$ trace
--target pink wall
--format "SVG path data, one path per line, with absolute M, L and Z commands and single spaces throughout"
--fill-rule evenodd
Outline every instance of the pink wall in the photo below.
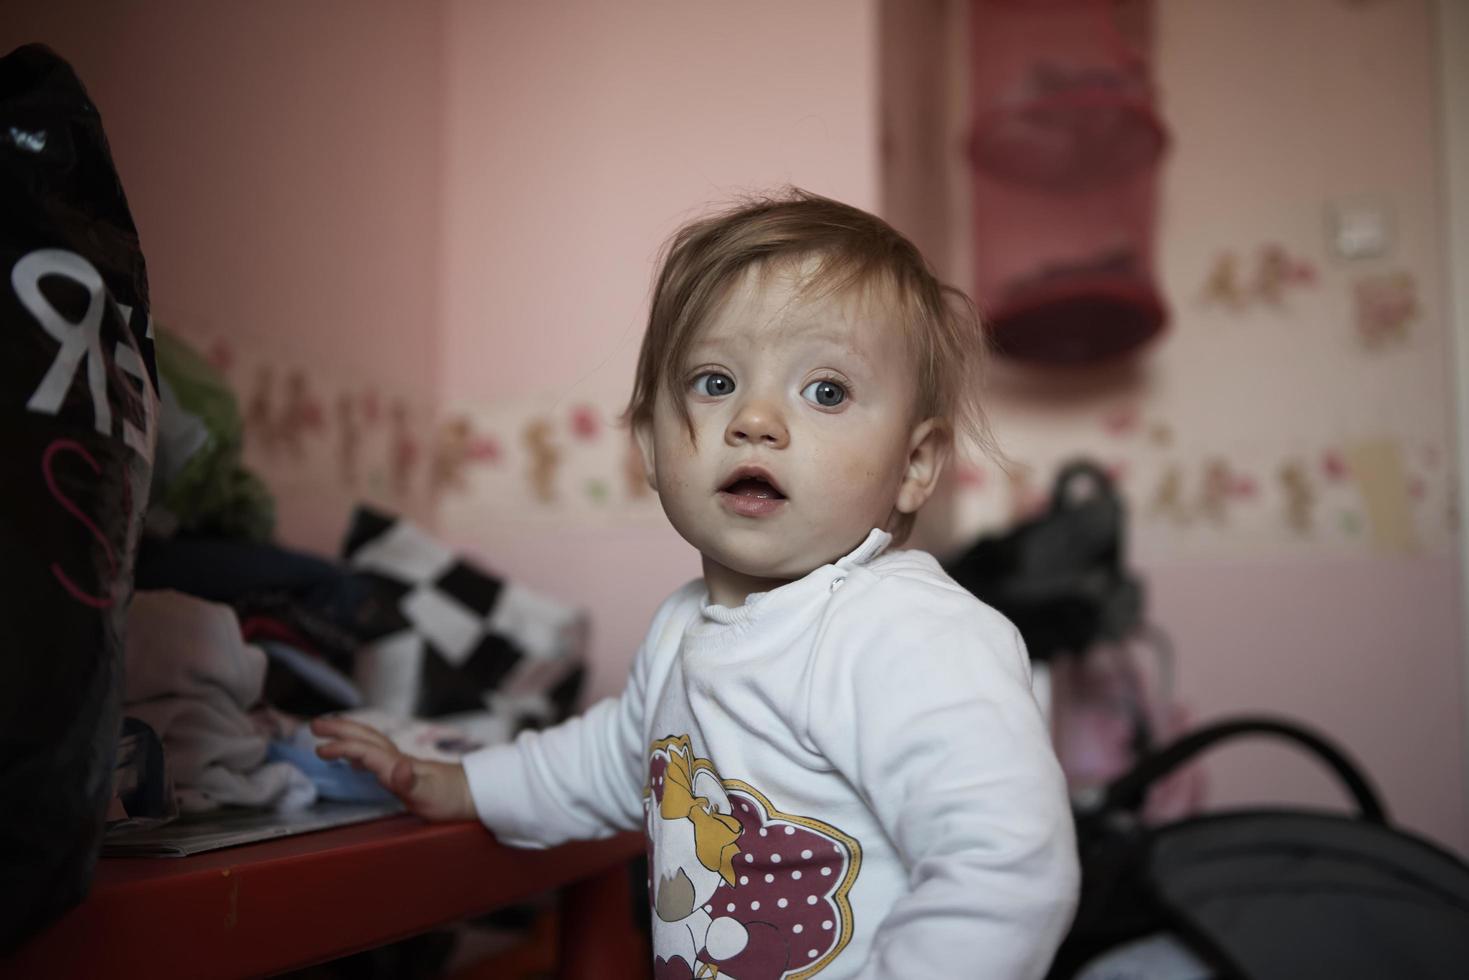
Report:
M 1057 461 L 1081 453 L 1126 464 L 1123 488 L 1131 500 L 1132 553 L 1148 578 L 1151 615 L 1176 642 L 1180 691 L 1198 718 L 1267 711 L 1303 720 L 1338 740 L 1362 760 L 1403 824 L 1466 850 L 1463 657 L 1452 497 L 1453 446 L 1433 65 L 1433 30 L 1428 3 L 1344 4 L 1324 0 L 1179 3 L 1155 0 L 1154 72 L 1173 142 L 1162 172 L 1157 274 L 1172 310 L 1171 332 L 1128 371 L 1063 373 L 1047 380 L 1005 367 L 993 372 L 989 404 L 1002 446 L 1045 483 Z M 901 174 L 949 194 L 949 209 L 935 209 L 929 196 L 889 192 L 893 219 L 933 243 L 950 278 L 968 284 L 972 275 L 967 223 L 941 217 L 970 214 L 962 146 L 969 128 L 968 53 L 951 42 L 966 35 L 971 3 L 951 0 L 939 25 L 906 4 L 904 28 L 949 65 L 946 84 L 911 74 L 884 87 L 888 98 L 909 103 L 886 132 L 895 139 L 887 181 Z M 1427 491 L 1406 516 L 1409 540 L 1350 531 L 1362 505 L 1350 482 L 1331 483 L 1318 468 L 1323 450 L 1369 439 L 1394 444 Z M 1210 765 L 1214 802 L 1334 803 L 1340 798 L 1330 783 L 1284 748 L 1224 750 Z M 1233 313 L 1202 302 L 1203 286 L 1219 254 L 1232 249 L 1247 264 L 1262 244 L 1275 242 L 1315 265 L 1318 281 L 1275 307 L 1257 302 Z M 1401 344 L 1369 352 L 1356 340 L 1352 290 L 1359 276 L 1401 272 L 1414 277 L 1421 312 Z M 1161 478 L 1173 466 L 1183 476 L 1182 501 L 1192 508 L 1203 463 L 1218 458 L 1255 480 L 1259 492 L 1252 503 L 1232 503 L 1224 519 L 1175 519 L 1154 506 Z M 1345 262 L 1332 257 L 1325 233 L 1330 202 L 1365 195 L 1383 201 L 1392 211 L 1392 247 L 1378 259 Z M 987 490 L 951 501 L 950 541 L 1001 522 L 1011 501 L 1000 479 Z M 1314 502 L 1310 531 L 1296 531 L 1282 518 L 1281 465 L 1303 460 Z M 920 105 L 942 104 L 948 123 L 937 137 L 916 122 Z M 1105 422 L 1120 410 L 1138 417 L 1138 434 L 1119 437 Z M 1147 436 L 1159 424 L 1171 434 L 1161 441 Z
M 1180 686 L 1198 721 L 1242 714 L 1271 714 L 1305 722 L 1340 744 L 1368 771 L 1395 819 L 1462 852 L 1469 850 L 1464 814 L 1459 572 L 1454 555 L 1429 558 L 1363 560 L 1328 558 L 1300 560 L 1240 559 L 1143 563 L 1154 617 L 1175 643 Z M 1209 762 L 1210 800 L 1220 803 L 1306 804 L 1341 809 L 1344 797 L 1322 766 L 1278 742 L 1263 741 L 1219 749 Z
M 526 403 L 557 414 L 579 400 L 619 409 L 629 393 L 658 248 L 682 220 L 734 193 L 794 183 L 871 208 L 877 204 L 875 0 L 694 4 L 649 0 L 611 4 L 585 0 L 544 4 L 496 4 L 451 0 L 446 17 L 447 88 L 443 303 L 440 363 L 444 406 L 453 411 Z M 656 603 L 698 571 L 697 556 L 660 518 L 627 526 L 608 521 L 522 522 L 535 505 L 521 497 L 486 496 L 467 505 L 478 512 L 450 520 L 443 530 L 475 548 L 507 575 L 569 597 L 590 608 L 594 627 L 591 697 L 618 691 Z
M 1326 433 L 1345 440 L 1361 434 L 1453 449 L 1440 168 L 1437 139 L 1432 13 L 1426 0 L 1370 5 L 1243 0 L 1232 4 L 1158 4 L 1158 71 L 1177 138 L 1164 189 L 1163 275 L 1176 310 L 1176 336 L 1158 363 L 1201 406 L 1230 406 L 1223 418 L 1239 439 L 1271 444 Z M 1342 742 L 1363 761 L 1401 821 L 1463 851 L 1469 848 L 1465 803 L 1464 652 L 1453 523 L 1424 522 L 1416 546 L 1394 555 L 1376 545 L 1355 554 L 1297 554 L 1266 546 L 1208 563 L 1161 555 L 1149 564 L 1159 618 L 1176 635 L 1185 687 L 1205 715 L 1262 708 L 1305 719 Z M 1292 301 L 1294 316 L 1237 320 L 1237 332 L 1203 314 L 1192 296 L 1216 250 L 1270 236 L 1317 261 L 1323 297 Z M 1365 355 L 1351 340 L 1350 283 L 1359 275 L 1401 270 L 1415 277 L 1422 311 L 1406 343 L 1382 356 Z M 1324 801 L 1339 797 L 1278 749 L 1221 756 L 1214 768 L 1218 798 Z M 1348 263 L 1329 257 L 1324 233 L 1326 202 L 1365 193 L 1389 202 L 1394 222 L 1391 251 L 1380 259 Z
M 1175 311 L 1175 333 L 1152 365 L 1170 379 L 1155 385 L 1152 397 L 1220 416 L 1193 429 L 1202 440 L 1227 427 L 1235 445 L 1313 445 L 1314 439 L 1388 438 L 1453 454 L 1440 173 L 1436 139 L 1431 10 L 1425 1 L 1359 6 L 1252 0 L 1230 4 L 1158 4 L 1158 72 L 1176 139 L 1163 186 L 1162 274 Z M 1322 543 L 1314 553 L 1261 543 L 1206 562 L 1152 543 L 1146 558 L 1158 616 L 1178 643 L 1182 681 L 1191 701 L 1206 716 L 1260 708 L 1303 719 L 1344 743 L 1366 766 L 1401 821 L 1462 851 L 1469 849 L 1465 796 L 1463 650 L 1453 525 L 1420 514 L 1417 544 L 1396 555 L 1377 541 L 1352 553 Z M 1200 309 L 1194 294 L 1218 249 L 1272 239 L 1313 260 L 1320 271 L 1320 298 L 1295 298 L 1287 315 L 1220 320 Z M 1278 748 L 1222 754 L 1213 768 L 1217 799 L 1325 802 L 1339 799 L 1333 788 Z M 1403 270 L 1415 277 L 1422 312 L 1405 344 L 1382 355 L 1366 354 L 1352 339 L 1351 288 L 1357 276 Z M 1330 257 L 1324 232 L 1327 202 L 1367 194 L 1389 202 L 1394 222 L 1391 250 L 1380 259 L 1349 263 Z M 1322 506 L 1317 519 L 1325 526 L 1337 515 Z
M 284 362 L 308 368 L 318 389 L 328 380 L 353 379 L 412 394 L 430 391 L 439 370 L 439 238 L 443 120 L 441 7 L 435 3 L 264 0 L 242 3 L 7 0 L 0 21 L 0 51 L 31 40 L 48 43 L 73 64 L 100 110 L 147 258 L 156 320 L 187 336 L 228 339 L 241 355 L 269 353 Z M 280 530 L 286 539 L 334 551 L 352 495 L 313 491 L 280 495 Z M 233 378 L 243 395 L 254 379 Z
M 771 0 L 737 5 L 664 2 L 505 4 L 450 0 L 446 17 L 447 87 L 444 246 L 442 372 L 446 402 L 505 401 L 549 391 L 628 392 L 657 248 L 682 219 L 734 193 L 796 183 L 867 206 L 876 205 L 874 3 L 837 0 L 792 4 Z

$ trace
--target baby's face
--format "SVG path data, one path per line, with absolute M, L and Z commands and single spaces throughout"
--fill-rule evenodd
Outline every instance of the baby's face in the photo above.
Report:
M 666 393 L 660 393 L 650 431 L 641 435 L 665 513 L 681 535 L 704 554 L 707 575 L 722 568 L 761 579 L 792 580 L 851 551 L 873 527 L 886 527 L 899 500 L 915 428 L 916 372 L 904 338 L 882 305 L 835 297 L 802 299 L 793 273 L 773 270 L 762 279 L 754 270 L 745 274 L 696 339 L 677 382 L 698 435 L 695 442 Z

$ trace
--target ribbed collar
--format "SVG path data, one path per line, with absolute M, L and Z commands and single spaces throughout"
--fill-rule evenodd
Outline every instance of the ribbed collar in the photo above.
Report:
M 814 592 L 831 590 L 833 581 L 844 576 L 845 570 L 863 565 L 880 555 L 892 540 L 891 534 L 875 527 L 857 548 L 835 562 L 819 567 L 801 578 L 768 592 L 752 593 L 741 606 L 733 608 L 707 602 L 702 607 L 702 620 L 707 627 L 716 624 L 725 626 L 740 625 L 750 621 L 756 613 L 774 605 L 786 605 L 788 600 L 797 601 Z

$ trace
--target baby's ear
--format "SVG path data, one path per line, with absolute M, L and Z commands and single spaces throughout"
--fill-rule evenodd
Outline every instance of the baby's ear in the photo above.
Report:
M 900 513 L 912 514 L 918 511 L 933 493 L 950 455 L 952 436 L 950 428 L 944 419 L 930 418 L 919 423 L 911 435 L 905 473 L 897 495 L 896 508 Z
M 642 461 L 645 478 L 649 486 L 655 493 L 657 492 L 654 442 L 651 422 L 635 422 L 631 427 L 634 440 Z

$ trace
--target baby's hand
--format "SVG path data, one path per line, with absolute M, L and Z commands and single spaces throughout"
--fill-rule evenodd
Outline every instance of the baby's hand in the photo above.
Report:
M 463 767 L 459 764 L 425 760 L 404 754 L 384 735 L 372 727 L 343 718 L 327 717 L 314 719 L 310 726 L 313 733 L 327 741 L 316 747 L 316 753 L 323 759 L 348 759 L 354 767 L 369 771 L 413 813 L 432 821 L 473 820 L 476 815 Z

